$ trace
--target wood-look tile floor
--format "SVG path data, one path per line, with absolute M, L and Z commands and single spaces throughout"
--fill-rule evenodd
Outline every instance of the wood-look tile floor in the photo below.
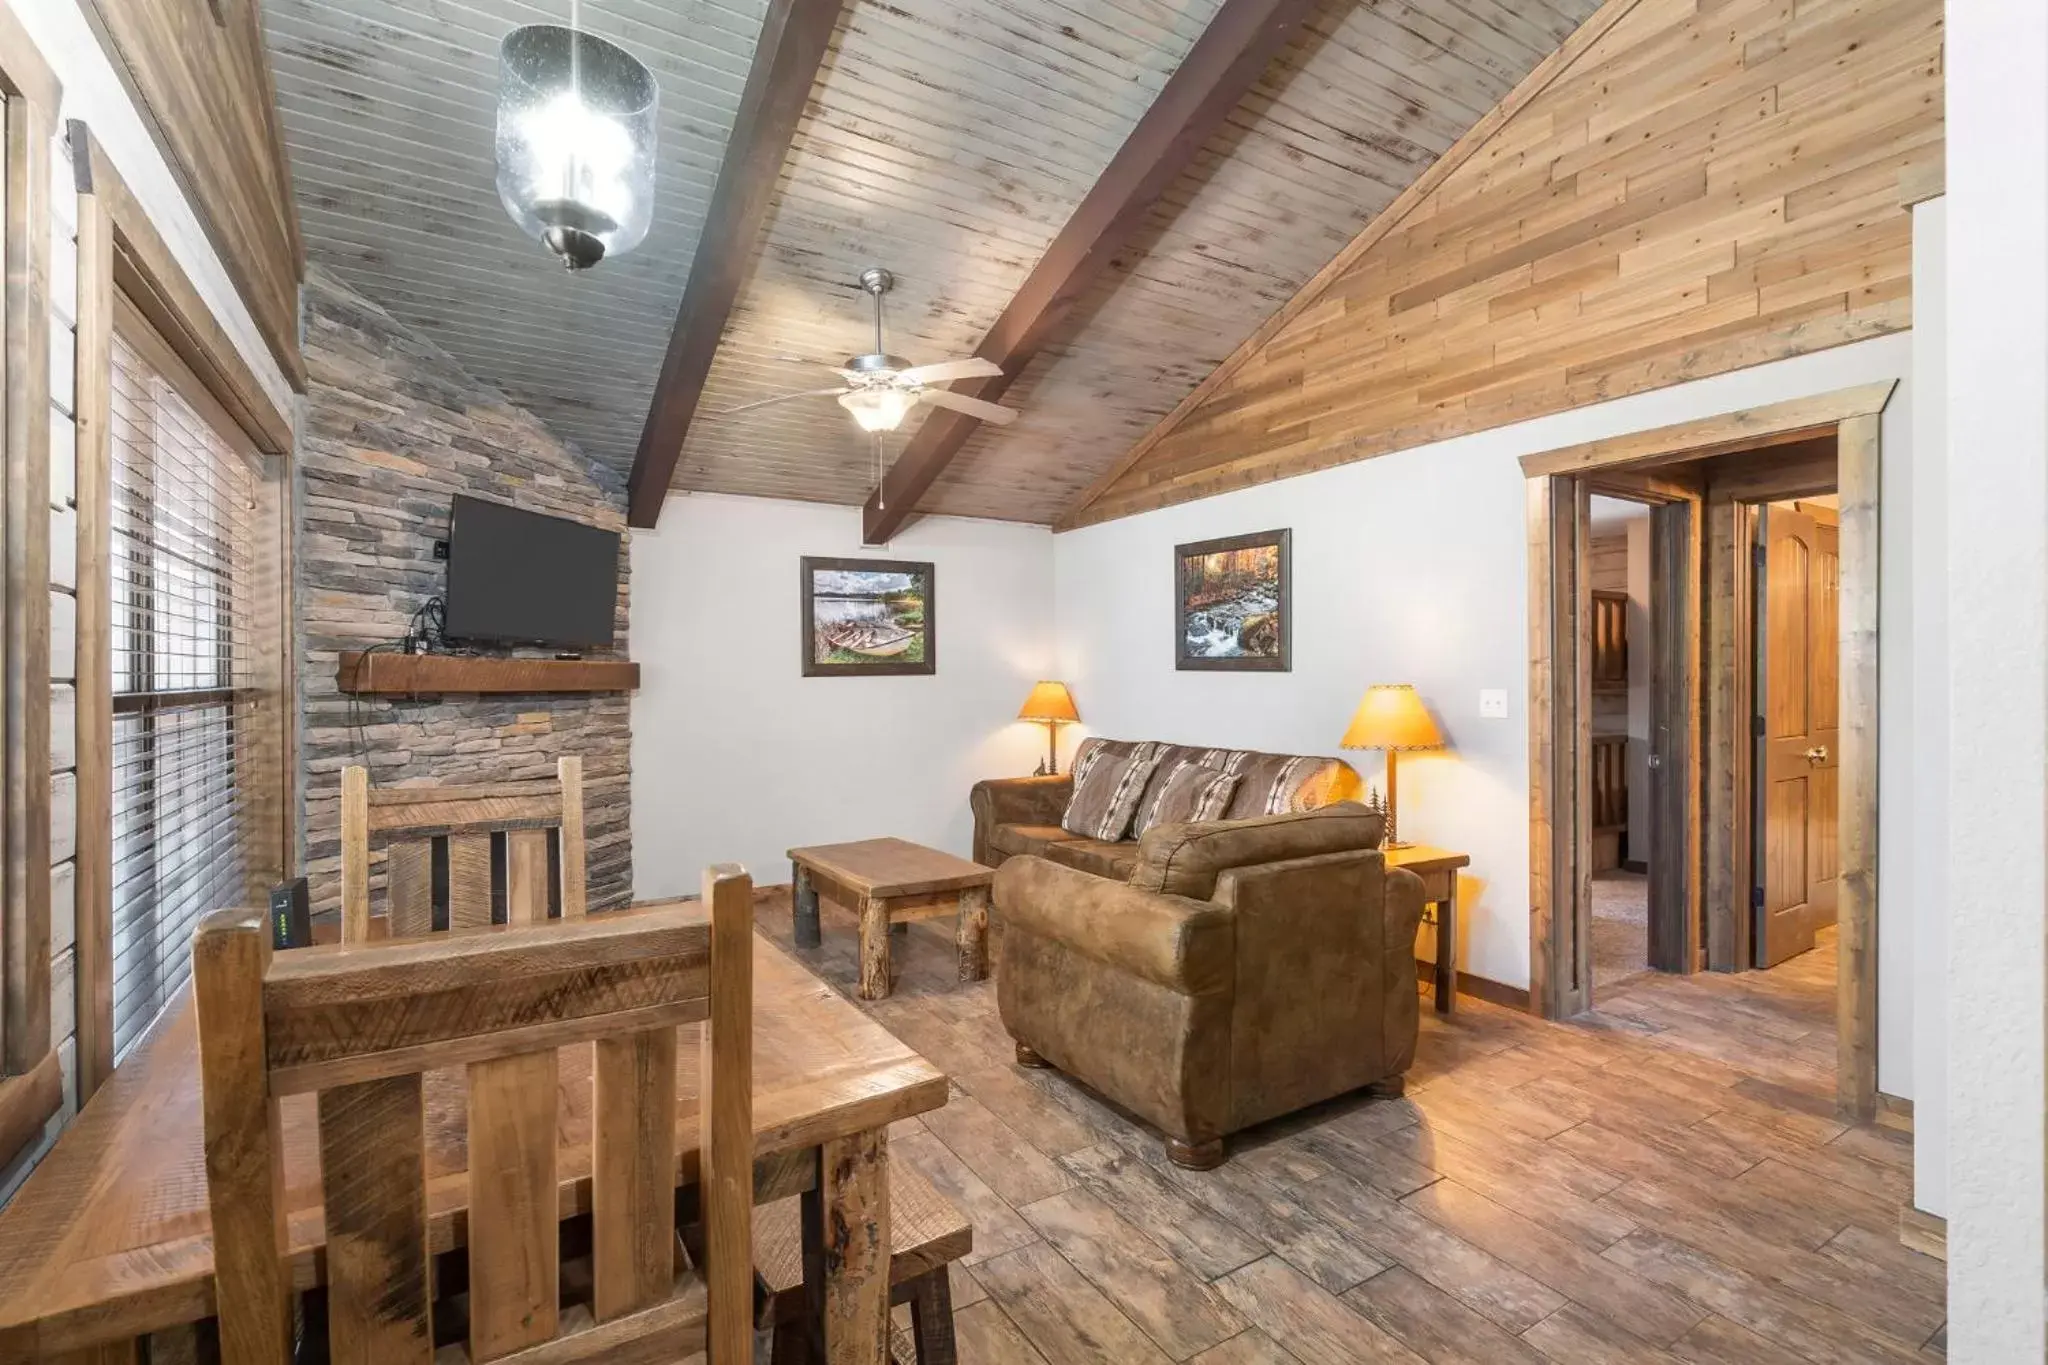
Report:
M 951 1103 L 892 1131 L 894 1158 L 914 1164 L 973 1217 L 976 1249 L 953 1277 L 961 1361 L 1006 1365 L 1333 1365 L 1354 1361 L 1600 1365 L 1616 1362 L 1925 1362 L 1942 1358 L 1943 1266 L 1899 1245 L 1896 1220 L 1910 1182 L 1910 1139 L 1888 1127 L 1848 1127 L 1833 1117 L 1833 942 L 1768 973 L 1639 978 L 1583 1018 L 1560 1026 L 1464 997 L 1449 1021 L 1425 1007 L 1419 1053 L 1404 1099 L 1337 1101 L 1234 1139 L 1224 1168 L 1196 1174 L 1166 1164 L 1158 1137 L 1059 1074 L 1017 1068 L 989 983 L 956 984 L 950 920 L 934 920 L 895 937 L 896 993 L 862 1007 L 952 1077 Z M 850 999 L 857 976 L 854 920 L 826 905 L 823 947 L 795 954 Z M 791 948 L 787 890 L 761 891 L 760 929 Z

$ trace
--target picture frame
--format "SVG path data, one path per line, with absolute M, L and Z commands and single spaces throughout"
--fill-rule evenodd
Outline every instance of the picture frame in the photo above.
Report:
M 935 564 L 931 562 L 857 558 L 804 556 L 800 564 L 802 674 L 806 677 L 931 675 L 936 672 Z
M 1175 545 L 1174 550 L 1175 628 L 1175 667 L 1181 671 L 1291 672 L 1291 529 L 1280 529 Z

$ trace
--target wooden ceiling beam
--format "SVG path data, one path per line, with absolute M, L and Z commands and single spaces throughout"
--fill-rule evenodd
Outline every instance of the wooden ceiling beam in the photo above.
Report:
M 1319 0 L 1226 0 L 974 352 L 1002 367 L 1002 375 L 953 384 L 954 391 L 996 402 L 1054 333 L 1117 253 L 1132 239 L 1159 198 L 1176 180 L 1319 5 Z M 979 426 L 975 419 L 933 408 L 863 508 L 864 540 L 883 544 L 915 514 L 916 505 Z
M 772 0 L 766 15 L 627 484 L 629 525 L 638 528 L 653 528 L 660 514 L 708 373 L 774 197 L 780 171 L 834 31 L 844 0 Z

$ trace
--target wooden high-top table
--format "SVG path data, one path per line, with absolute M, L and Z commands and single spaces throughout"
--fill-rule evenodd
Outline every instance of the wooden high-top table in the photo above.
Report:
M 821 940 L 818 901 L 820 895 L 859 916 L 859 998 L 874 1001 L 892 993 L 889 936 L 892 927 L 927 918 L 955 915 L 959 980 L 968 981 L 985 978 L 989 887 L 995 871 L 980 864 L 898 838 L 880 838 L 846 843 L 789 849 L 793 872 L 793 938 L 797 948 L 816 948 Z
M 203 1152 L 197 1028 L 189 1000 L 167 1015 L 86 1107 L 0 1216 L 0 1362 L 32 1361 L 107 1346 L 94 1362 L 132 1361 L 134 1338 L 200 1321 L 213 1313 L 213 1258 Z M 775 947 L 757 936 L 755 945 L 754 1108 L 757 1198 L 762 1203 L 800 1192 L 828 1252 L 820 1316 L 831 1365 L 884 1365 L 888 1358 L 887 1126 L 895 1120 L 943 1106 L 947 1097 L 946 1077 Z M 427 1072 L 425 1093 L 430 1246 L 436 1253 L 452 1248 L 468 1198 L 464 1071 Z M 290 1256 L 297 1288 L 311 1288 L 324 1246 L 314 1095 L 282 1101 Z M 561 1060 L 560 1208 L 563 1216 L 590 1211 L 590 1049 L 564 1048 Z M 678 1051 L 678 1186 L 694 1184 L 700 1147 L 697 1106 L 699 1050 L 687 1037 Z

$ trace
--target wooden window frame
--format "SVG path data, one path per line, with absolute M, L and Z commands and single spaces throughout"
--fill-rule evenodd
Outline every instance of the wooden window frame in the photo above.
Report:
M 1601 484 L 1639 495 L 1669 481 L 1664 501 L 1700 496 L 1700 486 L 1679 483 L 1665 466 L 1804 442 L 1833 431 L 1841 526 L 1841 730 L 1837 1009 L 1837 1109 L 1844 1115 L 1865 1122 L 1877 1115 L 1877 957 L 1879 545 L 1881 415 L 1897 383 L 1885 381 L 1523 457 L 1530 507 L 1531 1009 L 1561 1018 L 1585 1007 L 1588 972 L 1560 968 L 1589 952 L 1590 836 L 1579 816 L 1579 775 L 1590 747 L 1589 667 L 1578 620 L 1584 575 L 1584 501 Z M 1751 480 L 1719 479 L 1692 525 L 1708 568 L 1697 601 L 1705 608 L 1697 652 L 1739 681 L 1731 688 L 1694 687 L 1691 705 L 1699 762 L 1684 791 L 1686 874 L 1704 893 L 1708 966 L 1733 970 L 1738 933 L 1728 889 L 1749 876 L 1747 849 L 1736 828 L 1745 817 L 1746 701 L 1741 695 L 1740 612 L 1714 606 L 1745 601 L 1747 555 L 1727 553 L 1740 540 L 1743 503 L 1791 488 L 1807 475 L 1775 473 L 1766 454 Z M 1687 943 L 1699 942 L 1694 920 Z
M 78 854 L 75 964 L 80 1104 L 96 1091 L 113 1069 L 112 800 L 111 586 L 106 562 L 110 546 L 112 341 L 120 312 L 129 306 L 142 316 L 186 381 L 208 397 L 208 419 L 223 421 L 222 434 L 260 458 L 263 535 L 275 545 L 274 639 L 263 653 L 256 684 L 262 694 L 252 769 L 276 772 L 273 808 L 259 812 L 245 890 L 254 900 L 295 867 L 291 796 L 296 755 L 291 494 L 292 415 L 274 403 L 84 123 L 73 121 L 68 128 L 79 195 L 79 300 L 77 373 L 78 627 Z
M 4 729 L 4 788 L 0 788 L 0 1162 L 9 1161 L 36 1139 L 62 1104 L 61 1076 L 51 1035 L 51 899 L 50 584 L 49 577 L 51 154 L 62 86 L 11 10 L 0 6 L 0 99 L 4 99 L 4 130 L 0 130 L 0 178 L 4 178 L 4 216 L 0 216 L 0 254 L 4 254 L 4 283 L 0 283 L 0 475 L 5 481 L 5 515 L 0 520 L 0 556 L 5 582 L 0 603 L 0 729 Z

